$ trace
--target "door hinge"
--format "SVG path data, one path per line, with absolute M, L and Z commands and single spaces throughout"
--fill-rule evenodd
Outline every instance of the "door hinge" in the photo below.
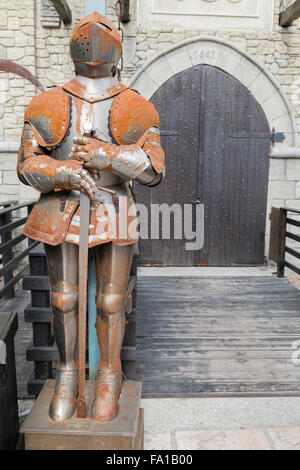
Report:
M 273 147 L 275 144 L 276 143 L 283 143 L 286 138 L 285 134 L 282 132 L 276 132 L 276 130 L 274 126 L 272 129 L 271 140 Z

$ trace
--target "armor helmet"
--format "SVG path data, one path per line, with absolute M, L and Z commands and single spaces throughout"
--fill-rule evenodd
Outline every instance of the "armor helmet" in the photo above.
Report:
M 110 20 L 95 11 L 95 12 L 81 19 L 76 25 L 71 35 L 70 42 L 70 53 L 75 66 L 75 73 L 84 76 L 93 78 L 100 77 L 106 77 L 111 75 L 113 67 L 118 63 L 122 53 L 122 44 L 118 31 Z

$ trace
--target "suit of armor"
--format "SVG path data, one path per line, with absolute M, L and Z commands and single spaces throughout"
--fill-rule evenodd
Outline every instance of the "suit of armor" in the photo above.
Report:
M 93 247 L 96 271 L 97 287 L 96 301 L 97 311 L 96 327 L 101 355 L 92 408 L 92 418 L 101 422 L 111 421 L 118 413 L 118 401 L 121 389 L 122 375 L 120 356 L 125 328 L 125 306 L 136 233 L 120 231 L 121 217 L 120 200 L 126 201 L 126 216 L 129 223 L 135 219 L 135 203 L 130 181 L 135 180 L 144 185 L 154 186 L 160 183 L 164 176 L 164 153 L 160 145 L 159 118 L 153 105 L 132 90 L 121 84 L 113 75 L 122 50 L 119 33 L 108 19 L 95 12 L 80 20 L 72 33 L 70 42 L 71 54 L 75 66 L 76 78 L 62 87 L 55 87 L 35 97 L 27 107 L 18 161 L 18 174 L 21 181 L 39 190 L 42 194 L 29 217 L 24 229 L 25 234 L 44 243 L 49 265 L 54 332 L 59 354 L 55 389 L 49 412 L 51 419 L 62 422 L 73 415 L 78 391 L 77 327 L 78 323 L 78 255 L 80 216 L 80 191 L 86 192 L 91 200 L 89 234 L 89 247 Z

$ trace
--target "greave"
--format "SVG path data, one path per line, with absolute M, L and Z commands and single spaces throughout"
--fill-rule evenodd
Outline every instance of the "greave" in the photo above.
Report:
M 62 313 L 54 308 L 53 309 L 53 326 L 54 334 L 59 354 L 59 369 L 76 370 L 77 337 L 78 333 L 78 320 L 77 309 L 66 313 Z
M 92 409 L 92 418 L 101 422 L 107 422 L 112 420 L 117 415 L 119 406 L 118 400 L 121 390 L 122 378 L 121 357 L 120 359 L 125 327 L 125 314 L 118 313 L 110 315 L 98 315 L 96 325 L 101 357 L 100 358 L 99 368 L 96 379 L 94 398 Z
M 56 376 L 55 389 L 49 411 L 50 418 L 58 422 L 71 418 L 75 411 L 76 401 L 78 393 L 78 372 L 76 364 L 77 340 L 77 310 L 63 314 L 55 309 L 53 309 L 54 321 L 54 334 L 59 354 L 59 361 Z

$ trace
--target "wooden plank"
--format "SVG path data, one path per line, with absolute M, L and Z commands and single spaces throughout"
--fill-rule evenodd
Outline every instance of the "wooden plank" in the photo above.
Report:
M 275 381 L 254 383 L 248 382 L 237 382 L 223 383 L 213 382 L 198 383 L 194 381 L 185 382 L 178 386 L 178 383 L 162 382 L 155 383 L 155 388 L 150 384 L 146 382 L 143 382 L 143 388 L 142 397 L 147 398 L 174 397 L 209 397 L 256 396 L 268 396 L 272 397 L 277 396 L 299 396 L 299 386 L 297 382 L 277 383 L 273 383 Z
M 178 363 L 178 359 L 180 359 L 180 366 L 187 361 L 197 363 L 200 368 L 208 363 L 206 361 L 225 360 L 228 365 L 228 361 L 236 361 L 242 364 L 247 362 L 249 363 L 254 360 L 272 360 L 282 362 L 287 362 L 291 363 L 291 347 L 285 349 L 279 350 L 250 350 L 252 351 L 238 349 L 228 350 L 225 349 L 216 351 L 215 350 L 181 349 L 170 348 L 164 349 L 156 349 L 154 358 L 153 350 L 149 349 L 138 355 L 138 359 L 142 358 L 144 363 L 148 362 L 154 364 L 159 362 L 163 365 L 167 360 L 168 364 Z
M 5 243 L 1 244 L 0 248 L 0 252 L 1 254 L 5 252 L 7 250 L 13 247 L 24 240 L 25 238 L 26 240 L 26 236 L 22 234 L 21 234 L 16 237 Z
M 174 337 L 171 342 L 169 337 L 137 337 L 137 352 L 138 360 L 141 361 L 145 358 L 147 353 L 152 353 L 156 355 L 165 351 L 173 351 L 173 354 L 183 354 L 187 352 L 199 352 L 203 351 L 208 352 L 214 351 L 217 355 L 219 351 L 223 353 L 232 351 L 241 353 L 255 351 L 258 355 L 261 351 L 271 353 L 273 350 L 278 352 L 290 350 L 293 342 L 300 340 L 300 335 L 271 336 L 228 336 L 214 337 L 203 336 L 186 338 L 182 337 Z
M 280 209 L 281 208 L 272 207 L 270 216 L 271 216 L 270 240 L 269 255 L 269 259 L 277 263 L 278 255 L 279 232 L 279 231 Z
M 295 0 L 293 4 L 288 7 L 282 12 L 279 15 L 279 25 L 283 27 L 287 27 L 292 26 L 293 22 L 300 16 L 300 0 Z
M 18 416 L 17 393 L 16 373 L 15 364 L 14 337 L 15 336 L 18 324 L 17 317 L 13 312 L 1 312 L 0 317 L 0 340 L 4 342 L 6 346 L 6 351 L 5 364 L 1 360 L 0 369 L 0 450 L 14 450 L 16 444 L 18 433 Z
M 297 258 L 298 259 L 300 259 L 300 253 L 289 247 L 286 247 L 285 249 L 286 253 L 287 253 Z
M 0 277 L 4 275 L 8 272 L 10 272 L 14 270 L 20 263 L 23 258 L 26 257 L 31 249 L 31 246 L 29 246 L 29 247 L 21 252 L 21 253 L 6 264 L 0 270 Z M 34 242 L 34 244 L 38 244 L 40 242 Z
M 28 272 L 28 266 L 26 266 L 21 269 L 18 272 L 0 291 L 0 299 L 4 297 L 11 289 L 12 288 L 23 278 L 24 274 Z
M 52 315 L 51 308 L 45 307 L 33 307 L 30 303 L 26 309 L 24 311 L 24 317 L 26 322 L 50 323 Z
M 244 335 L 248 336 L 250 330 L 253 335 L 258 334 L 258 328 L 261 336 L 262 333 L 275 335 L 282 334 L 290 334 L 295 329 L 290 325 L 286 325 L 284 321 L 280 325 L 274 326 L 269 326 L 267 322 L 263 323 L 260 323 L 259 327 L 255 327 L 255 322 L 247 322 L 233 323 L 227 326 L 222 326 L 222 324 L 209 325 L 209 323 L 199 325 L 195 325 L 192 323 L 185 326 L 181 323 L 177 322 L 173 327 L 168 327 L 168 324 L 160 325 L 159 322 L 145 325 L 142 330 L 139 330 L 139 335 L 142 336 L 158 335 L 172 338 L 174 335 L 178 334 L 178 331 L 181 327 L 182 331 L 179 337 L 201 337 L 204 332 L 206 336 L 223 335 L 221 336 L 231 335 Z M 157 333 L 152 334 L 155 327 Z
M 57 361 L 58 359 L 58 352 L 55 346 L 34 346 L 30 345 L 27 349 L 27 361 L 42 361 L 40 362 Z M 123 346 L 121 352 L 121 357 L 122 361 L 135 361 L 136 357 L 136 348 L 133 346 Z
M 191 396 L 279 396 L 283 394 L 300 396 L 299 384 L 300 376 L 300 369 L 292 363 L 292 343 L 300 340 L 300 292 L 285 281 L 273 277 L 251 278 L 161 278 L 141 277 L 138 283 L 139 294 L 137 309 L 137 376 L 143 380 L 143 397 Z
M 48 276 L 43 275 L 39 276 L 29 275 L 28 276 L 24 276 L 23 281 L 23 289 L 25 290 L 29 290 L 50 291 L 50 285 Z
M 286 261 L 285 262 L 285 266 L 299 275 L 300 275 L 300 269 L 297 267 Z

